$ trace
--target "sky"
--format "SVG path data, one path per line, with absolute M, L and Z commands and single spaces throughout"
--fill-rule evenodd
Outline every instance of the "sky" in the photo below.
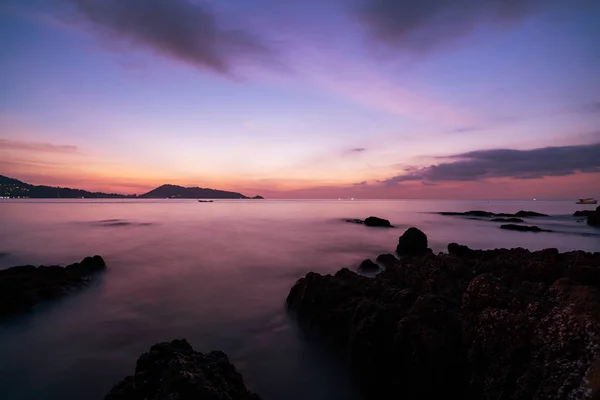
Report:
M 308 0 L 300 2 L 272 0 L 2 0 L 0 10 L 0 173 L 26 182 L 138 195 L 165 183 L 221 189 L 274 198 L 335 198 L 570 199 L 600 195 L 600 23 L 600 1 L 592 0 Z

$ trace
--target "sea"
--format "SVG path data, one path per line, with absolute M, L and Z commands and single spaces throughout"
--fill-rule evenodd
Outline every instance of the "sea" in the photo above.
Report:
M 355 270 L 361 261 L 394 251 L 399 236 L 412 225 L 424 231 L 434 252 L 443 252 L 450 241 L 478 249 L 513 248 L 600 251 L 600 232 L 572 215 L 575 210 L 596 208 L 567 202 L 539 201 L 337 200 L 216 200 L 212 203 L 200 203 L 194 200 L 84 200 L 0 200 L 0 269 L 18 265 L 66 265 L 96 254 L 103 256 L 108 266 L 88 287 L 56 301 L 38 306 L 34 312 L 0 321 L 0 397 L 5 400 L 74 399 L 100 400 L 121 379 L 134 373 L 136 359 L 154 343 L 185 337 L 197 351 L 224 350 L 243 376 L 247 386 L 266 400 L 293 399 L 360 399 L 356 385 L 341 361 L 302 333 L 285 307 L 286 296 L 296 281 L 310 271 L 330 274 L 344 267 Z M 527 223 L 554 231 L 537 233 L 500 230 L 498 223 L 485 220 L 436 214 L 445 211 L 461 212 L 471 210 L 514 213 L 522 209 L 545 213 L 551 217 L 526 219 Z M 395 228 L 372 228 L 343 221 L 372 215 L 389 219 Z

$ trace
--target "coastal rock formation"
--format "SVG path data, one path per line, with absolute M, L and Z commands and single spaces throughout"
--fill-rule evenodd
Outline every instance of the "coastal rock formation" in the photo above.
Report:
M 591 399 L 587 378 L 600 352 L 600 253 L 571 252 L 559 253 L 555 248 L 533 252 L 523 249 L 474 250 L 453 243 L 449 247 L 450 254 L 428 254 L 387 263 L 386 269 L 374 278 L 364 277 L 343 268 L 333 276 L 309 273 L 292 287 L 286 304 L 296 315 L 307 333 L 314 334 L 344 356 L 362 381 L 368 399 L 431 399 L 452 398 L 489 400 L 496 399 Z
M 485 218 L 502 217 L 514 218 L 537 217 L 546 217 L 549 215 L 530 211 L 521 210 L 514 214 L 504 213 L 494 213 L 485 211 L 477 210 L 471 210 L 473 211 L 461 212 L 440 212 L 439 215 L 454 216 L 459 216 L 480 217 Z
M 217 400 L 260 400 L 259 396 L 249 391 L 246 387 L 241 376 L 229 361 L 227 355 L 220 351 L 214 351 L 205 354 L 194 351 L 186 339 L 163 343 L 157 344 L 151 347 L 149 352 L 141 355 L 137 362 L 134 376 L 129 376 L 119 383 L 105 396 L 105 400 L 184 400 L 188 399 Z
M 426 235 L 422 231 L 414 227 L 410 227 L 400 238 L 396 249 L 397 255 L 417 256 L 422 255 L 430 251 L 428 248 L 428 240 Z
M 525 221 L 520 218 L 516 218 L 512 217 L 513 218 L 495 218 L 491 219 L 492 222 L 496 222 L 513 223 L 522 223 Z
M 0 317 L 27 311 L 33 309 L 35 305 L 42 301 L 59 297 L 86 284 L 92 275 L 106 268 L 104 260 L 99 256 L 85 258 L 79 263 L 72 264 L 65 267 L 53 266 L 21 266 L 0 270 Z
M 595 213 L 597 211 L 593 210 L 579 210 L 574 212 L 573 216 L 578 217 L 587 217 Z
M 546 230 L 542 229 L 537 226 L 529 226 L 510 224 L 506 224 L 500 226 L 501 229 L 517 231 L 528 232 L 553 232 L 550 230 Z
M 377 271 L 379 270 L 379 266 L 375 263 L 369 259 L 365 259 L 359 266 L 359 270 L 361 270 L 367 272 Z
M 364 224 L 367 226 L 374 227 L 393 227 L 388 220 L 372 216 L 370 216 L 364 220 Z
M 595 226 L 600 227 L 600 206 L 596 208 L 595 212 L 587 216 L 587 224 L 591 226 Z

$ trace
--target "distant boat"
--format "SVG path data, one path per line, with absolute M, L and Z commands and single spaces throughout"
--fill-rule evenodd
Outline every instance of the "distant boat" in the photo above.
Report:
M 592 198 L 582 198 L 577 201 L 576 204 L 597 204 L 598 202 L 596 199 Z
M 214 201 L 212 200 L 198 200 L 198 202 L 203 203 L 211 203 Z

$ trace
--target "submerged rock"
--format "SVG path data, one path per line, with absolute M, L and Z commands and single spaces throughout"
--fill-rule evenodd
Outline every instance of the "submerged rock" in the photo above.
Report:
M 477 210 L 471 210 L 473 211 L 461 212 L 440 212 L 439 215 L 454 216 L 465 216 L 486 218 L 501 217 L 515 218 L 532 217 L 546 217 L 549 215 L 531 211 L 527 211 L 521 210 L 514 214 L 506 213 L 494 213 L 485 211 Z
M 527 211 L 521 210 L 514 215 L 517 217 L 548 217 L 549 215 L 541 213 L 531 211 Z
M 364 220 L 364 224 L 367 226 L 374 227 L 393 227 L 390 222 L 388 220 L 372 216 L 370 216 Z
M 359 266 L 359 270 L 361 270 L 366 272 L 375 271 L 379 270 L 379 266 L 375 263 L 369 259 L 365 259 Z
M 517 218 L 511 217 L 513 218 L 495 218 L 491 219 L 492 222 L 496 222 L 515 223 L 523 223 L 524 221 L 523 219 Z
M 59 297 L 73 290 L 85 285 L 93 274 L 106 268 L 104 260 L 99 256 L 87 257 L 80 262 L 63 267 L 55 266 L 21 266 L 0 270 L 0 317 L 27 311 L 33 309 L 35 305 L 43 301 Z
M 346 222 L 358 224 L 364 224 L 365 221 L 360 219 L 345 219 L 344 221 Z
M 184 400 L 188 399 L 217 400 L 260 400 L 259 396 L 249 391 L 246 387 L 241 376 L 229 361 L 225 353 L 218 351 L 213 351 L 205 354 L 194 351 L 186 339 L 163 343 L 157 344 L 151 347 L 149 352 L 141 355 L 137 362 L 134 376 L 129 376 L 119 383 L 106 395 L 105 400 Z
M 449 248 L 452 255 L 442 254 L 396 260 L 374 278 L 363 277 L 344 268 L 334 275 L 308 274 L 294 285 L 287 299 L 287 305 L 296 315 L 305 331 L 314 334 L 344 356 L 362 381 L 368 399 L 439 399 L 443 398 L 560 400 L 591 399 L 588 382 L 594 360 L 600 355 L 600 253 L 571 252 L 561 253 L 554 249 L 533 252 L 523 249 L 474 250 L 453 243 Z
M 506 224 L 500 226 L 501 229 L 517 231 L 528 232 L 552 232 L 551 230 L 547 230 L 540 228 L 537 226 L 529 226 L 510 224 Z
M 411 226 L 400 238 L 396 250 L 397 254 L 402 255 L 416 256 L 423 255 L 429 252 L 428 245 L 428 240 L 426 234 L 417 228 Z

